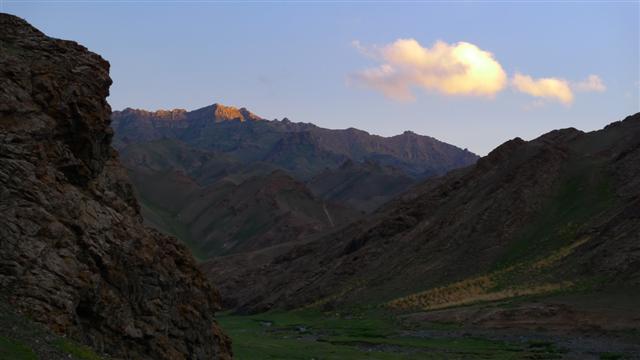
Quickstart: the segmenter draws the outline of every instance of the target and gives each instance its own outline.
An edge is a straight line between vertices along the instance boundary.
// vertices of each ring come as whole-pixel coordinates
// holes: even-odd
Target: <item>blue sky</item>
[[[194,109],[216,102],[246,108],[266,118],[287,118],[331,128],[354,127],[387,136],[410,130],[446,141],[483,155],[501,143],[517,135],[528,140],[555,128],[573,127],[592,131],[640,110],[639,2],[482,2],[478,3],[410,2],[256,2],[242,3],[195,1],[2,1],[3,11],[21,16],[50,36],[78,41],[110,61],[113,84],[109,101],[114,109],[133,107],[152,110],[174,108]],[[450,60],[462,41],[502,70],[498,86],[480,94],[482,88],[474,87],[459,91],[447,87],[442,62]],[[411,94],[398,99],[389,86]],[[421,57],[416,60],[403,44],[409,44]],[[570,100],[553,92],[559,90],[572,92]],[[597,85],[584,83],[590,74],[597,77]],[[436,54],[434,43],[441,40],[442,50]],[[393,75],[379,73],[386,67]]]

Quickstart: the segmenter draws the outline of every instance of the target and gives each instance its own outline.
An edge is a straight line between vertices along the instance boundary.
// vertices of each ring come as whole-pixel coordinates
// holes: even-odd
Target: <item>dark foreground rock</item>
[[[143,226],[138,206],[128,181],[111,146],[110,108],[106,100],[111,82],[108,62],[76,43],[49,38],[19,18],[5,14],[0,15],[0,291],[17,310],[57,332],[72,337],[116,358],[139,359],[197,359],[230,358],[230,342],[215,322],[214,313],[218,308],[219,297],[198,269],[187,249],[173,238],[162,235]]]

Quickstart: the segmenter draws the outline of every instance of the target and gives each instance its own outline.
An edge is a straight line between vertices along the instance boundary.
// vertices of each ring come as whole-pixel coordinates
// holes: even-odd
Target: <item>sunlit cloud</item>
[[[517,73],[512,77],[512,84],[514,88],[521,92],[528,94],[532,96],[546,99],[559,101],[568,105],[573,102],[574,96],[568,81],[560,78],[552,78],[554,77],[534,79],[530,76]]]
[[[588,76],[585,80],[576,83],[572,86],[576,91],[591,92],[603,92],[606,90],[606,86],[600,77],[592,74]]]
[[[397,100],[410,100],[414,98],[413,89],[420,88],[448,95],[462,95],[492,97],[497,93],[504,89],[507,84],[507,75],[498,61],[494,59],[493,54],[467,42],[459,42],[451,45],[438,40],[431,48],[423,47],[419,42],[413,39],[400,39],[386,46],[367,48],[356,41],[352,44],[360,52],[381,62],[381,65],[358,72],[349,78],[353,82],[380,91],[388,97]]]
[[[598,75],[590,75],[582,81],[573,82],[557,77],[549,77],[535,78],[518,72],[509,79],[501,64],[497,61],[492,53],[482,49],[475,45],[467,42],[459,42],[452,44],[437,40],[431,47],[424,47],[414,39],[400,39],[385,46],[364,46],[358,41],[353,41],[352,46],[364,56],[379,62],[378,66],[365,69],[349,76],[348,83],[355,84],[379,91],[389,98],[400,101],[409,101],[415,99],[414,90],[419,89],[437,92],[446,95],[461,95],[491,98],[510,85],[512,89],[536,98],[535,102],[525,106],[527,111],[544,106],[548,102],[558,102],[570,106],[574,100],[574,92],[602,92],[607,89],[603,81]]]

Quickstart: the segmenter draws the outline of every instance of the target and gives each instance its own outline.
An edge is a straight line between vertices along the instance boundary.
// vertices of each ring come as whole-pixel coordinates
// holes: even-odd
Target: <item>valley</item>
[[[309,310],[298,310],[287,312],[270,312],[252,315],[221,314],[220,322],[235,341],[236,356],[240,359],[306,359],[310,358],[327,359],[470,359],[618,359],[633,358],[640,351],[638,331],[624,330],[624,315],[631,311],[638,299],[637,292],[631,297],[616,293],[609,303],[603,304],[597,295],[579,292],[571,292],[543,298],[524,296],[504,301],[450,309],[445,312],[405,314],[391,313],[374,307],[354,309],[350,312]],[[581,313],[571,312],[565,308],[554,310],[541,304],[548,301],[557,306],[561,304],[580,304]],[[593,330],[600,323],[599,316],[618,317],[618,321],[609,325],[607,329]],[[549,311],[559,315],[554,329],[550,329]],[[591,319],[591,324],[584,323],[566,327],[567,322]],[[514,314],[524,314],[514,320]]]
[[[566,126],[528,138],[512,137],[481,157],[467,149],[409,131],[386,137],[355,128],[333,129],[287,119],[267,119],[245,108],[215,103],[194,109],[148,110],[128,108],[111,110],[111,63],[76,42],[50,37],[17,16],[0,13],[0,346],[0,360],[38,360],[382,359],[640,359],[640,113],[636,112],[589,132]],[[432,50],[406,39],[380,49],[388,63],[355,78],[381,81],[423,61],[425,75],[434,60],[459,62],[438,67],[436,80],[456,73],[441,96],[464,90],[468,96],[486,96],[487,74],[506,76],[492,54],[467,43],[459,43],[449,55],[446,42],[438,42]],[[539,97],[560,89],[562,105],[570,105],[575,92],[606,88],[594,74],[587,84],[547,78],[537,80],[517,73],[512,88]],[[393,78],[393,84],[375,84],[379,91],[407,97],[419,83],[401,84],[411,72]],[[482,87],[455,87],[469,70],[474,77],[478,58],[482,60],[481,75]],[[410,61],[397,54],[412,49]],[[354,41],[360,53],[369,51]]]
[[[199,216],[216,221],[208,234],[183,235],[182,239],[239,239],[227,230],[253,231],[228,251],[219,249],[202,254],[193,243],[186,242],[201,261],[200,266],[222,293],[221,325],[231,334],[238,359],[279,358],[441,358],[568,359],[631,358],[640,356],[637,334],[638,318],[627,318],[639,294],[637,235],[640,231],[637,215],[640,125],[638,114],[589,134],[575,129],[556,130],[528,142],[515,137],[476,162],[442,174],[428,176],[401,166],[378,163],[379,154],[337,161],[321,170],[297,169],[298,164],[314,164],[318,159],[313,146],[276,147],[294,168],[272,161],[272,157],[237,160],[245,144],[237,145],[229,152],[217,152],[201,145],[185,145],[178,135],[125,145],[120,151],[141,201],[146,222],[160,229],[175,228],[177,218],[183,222],[173,235],[200,228],[188,207],[200,208]],[[234,120],[235,134],[245,134],[244,125],[253,120]],[[319,159],[329,159],[339,155],[329,152]],[[155,203],[152,213],[144,208]]]
[[[149,225],[183,240],[200,260],[296,241],[327,232],[355,220],[426,178],[442,174],[448,170],[473,164],[478,158],[475,154],[429,137],[406,132],[394,137],[384,138],[355,129],[337,130],[324,129],[308,123],[298,123],[287,120],[266,120],[242,108],[214,104],[194,111],[180,109],[156,111],[126,109],[112,113],[112,126],[115,132],[114,143],[133,183],[145,220]]]

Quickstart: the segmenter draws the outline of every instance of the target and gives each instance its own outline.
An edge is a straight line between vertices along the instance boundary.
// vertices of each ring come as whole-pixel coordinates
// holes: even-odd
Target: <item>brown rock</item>
[[[0,13],[0,188],[0,291],[17,309],[54,330],[90,345],[117,358],[148,359],[195,359],[230,358],[230,342],[215,323],[214,313],[218,308],[219,297],[200,272],[187,249],[172,238],[143,227],[137,202],[115,152],[111,147],[110,108],[106,101],[110,84],[109,63],[76,43],[49,38],[19,18]]]

